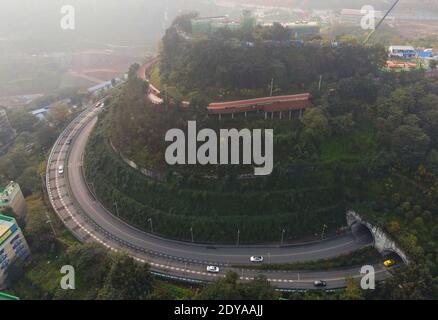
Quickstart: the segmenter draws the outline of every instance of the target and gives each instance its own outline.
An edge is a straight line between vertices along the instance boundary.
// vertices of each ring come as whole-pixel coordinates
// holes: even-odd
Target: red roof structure
[[[216,103],[211,103],[207,108],[209,114],[229,114],[247,112],[255,111],[272,112],[277,112],[306,109],[310,104],[310,93],[305,93],[303,94],[268,97],[244,100]]]

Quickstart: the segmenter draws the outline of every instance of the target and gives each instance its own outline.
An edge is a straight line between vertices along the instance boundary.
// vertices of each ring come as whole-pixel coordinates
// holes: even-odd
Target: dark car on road
[[[314,281],[314,286],[320,288],[325,287],[327,286],[327,282],[326,281],[318,280],[316,281]]]

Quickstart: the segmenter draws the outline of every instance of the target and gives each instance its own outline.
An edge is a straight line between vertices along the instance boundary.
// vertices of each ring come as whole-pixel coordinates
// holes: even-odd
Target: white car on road
[[[256,262],[260,263],[258,262],[263,262],[264,260],[265,259],[261,256],[251,256],[250,259],[251,262]]]
[[[64,167],[61,165],[60,167],[59,165],[58,171],[59,175],[63,175],[64,171]]]
[[[219,273],[220,270],[219,267],[215,266],[207,266],[207,272],[212,273]]]

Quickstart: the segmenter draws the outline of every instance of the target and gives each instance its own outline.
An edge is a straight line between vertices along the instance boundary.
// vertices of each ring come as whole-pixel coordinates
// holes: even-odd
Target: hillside
[[[348,208],[355,208],[383,227],[390,229],[395,222],[398,226],[397,231],[391,231],[403,241],[410,232],[402,226],[408,226],[410,219],[417,219],[426,229],[425,220],[436,219],[426,213],[434,211],[435,201],[418,191],[429,186],[414,184],[419,175],[427,174],[433,182],[437,173],[436,142],[431,137],[435,135],[433,122],[435,118],[433,106],[437,98],[437,81],[423,81],[421,72],[394,74],[381,73],[376,69],[382,59],[370,49],[355,44],[339,48],[336,52],[330,53],[330,48],[321,51],[321,57],[332,54],[348,59],[352,50],[362,59],[363,63],[355,63],[345,73],[327,72],[331,90],[323,86],[321,92],[313,91],[312,107],[305,112],[302,119],[265,120],[256,115],[220,121],[215,118],[206,118],[205,105],[199,102],[186,109],[179,108],[177,104],[151,106],[144,98],[147,87],[141,80],[131,78],[125,87],[109,99],[109,111],[102,119],[88,146],[86,160],[86,173],[99,198],[110,208],[117,202],[122,217],[139,228],[149,230],[148,218],[154,218],[154,232],[174,238],[189,240],[192,227],[197,241],[234,243],[237,229],[241,230],[243,243],[278,241],[280,231],[286,227],[289,240],[320,233],[325,223],[333,233],[345,224],[345,213]],[[170,166],[165,163],[164,155],[167,145],[163,138],[169,128],[179,128],[184,131],[189,120],[197,120],[199,128],[274,128],[274,172],[269,176],[252,180],[240,179],[239,175],[252,168],[245,166]],[[127,166],[117,153],[156,173],[155,178],[150,178]],[[284,56],[308,53],[304,47],[279,50]],[[403,213],[413,207],[417,213],[407,218]],[[251,84],[252,79],[242,77],[244,89]],[[272,56],[262,56],[261,64],[269,64]],[[186,67],[172,64],[173,74]],[[289,74],[283,74],[285,80],[294,81]],[[304,54],[302,60],[313,59],[311,55]],[[194,83],[207,83],[193,78]],[[208,61],[198,60],[204,67]],[[197,61],[193,60],[191,66],[195,68]],[[305,81],[303,87],[312,86]],[[225,75],[231,76],[231,68]]]

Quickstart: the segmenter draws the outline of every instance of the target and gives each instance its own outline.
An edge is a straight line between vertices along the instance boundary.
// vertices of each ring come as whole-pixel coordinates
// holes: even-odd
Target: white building
[[[410,59],[418,57],[417,56],[417,52],[414,47],[410,46],[390,46],[389,49],[389,57],[396,58]]]
[[[0,213],[8,208],[12,209],[13,213],[17,216],[21,218],[26,215],[27,208],[25,200],[20,187],[17,183],[12,181],[4,188],[0,186]]]

